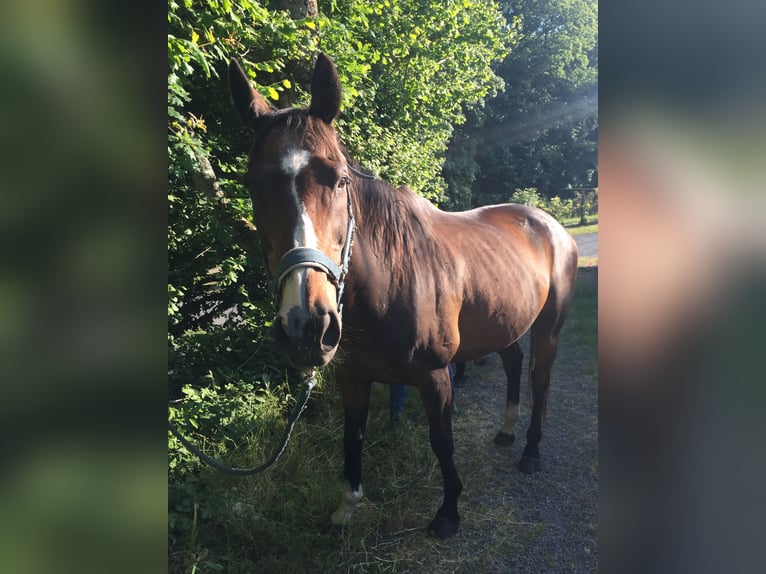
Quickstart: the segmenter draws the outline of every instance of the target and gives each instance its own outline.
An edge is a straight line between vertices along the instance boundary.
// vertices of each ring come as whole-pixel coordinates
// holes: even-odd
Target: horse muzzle
[[[274,324],[276,344],[294,366],[300,369],[311,367],[324,366],[333,359],[341,338],[341,320],[337,311],[328,307],[317,304],[310,311],[303,307],[295,306],[285,313],[280,312]]]
[[[275,323],[275,338],[277,345],[296,368],[324,366],[333,359],[341,337],[341,300],[350,251],[350,240],[347,240],[342,267],[336,264],[322,252],[312,248],[301,247],[290,250],[282,258],[274,275],[274,286],[279,298],[279,310]],[[350,218],[349,234],[353,234],[353,218]]]

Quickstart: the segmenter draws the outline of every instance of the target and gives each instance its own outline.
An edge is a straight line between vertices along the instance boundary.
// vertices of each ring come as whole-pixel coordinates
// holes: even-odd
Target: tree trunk
[[[199,152],[195,152],[196,164],[192,176],[192,180],[197,190],[215,201],[216,207],[216,214],[221,221],[232,227],[232,234],[235,242],[255,261],[260,263],[262,259],[255,226],[245,218],[235,218],[229,206],[229,202],[220,186],[208,157]]]
[[[269,7],[274,10],[287,10],[291,18],[295,20],[311,17],[316,17],[318,13],[317,0],[271,0]]]
[[[300,20],[306,18],[316,18],[318,14],[318,9],[317,0],[270,0],[269,5],[270,9],[275,10],[283,10],[287,11],[293,20]],[[301,85],[305,90],[309,89],[315,61],[315,54],[312,54],[310,60],[291,61],[290,71],[291,79],[294,83]],[[292,105],[295,103],[288,100],[287,98],[286,103]]]

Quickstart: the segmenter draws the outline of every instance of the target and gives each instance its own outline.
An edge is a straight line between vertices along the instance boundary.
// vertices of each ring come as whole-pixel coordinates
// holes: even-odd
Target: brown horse
[[[495,351],[501,355],[508,382],[505,422],[494,441],[510,446],[517,417],[523,353],[517,340],[531,328],[531,376],[533,408],[520,470],[531,474],[540,468],[538,448],[551,368],[561,327],[573,296],[578,256],[574,240],[554,218],[535,208],[509,204],[484,207],[461,213],[444,213],[406,187],[398,188],[360,173],[340,145],[332,124],[340,109],[341,87],[335,66],[327,56],[319,54],[313,76],[309,109],[274,110],[252,87],[235,59],[230,64],[229,81],[236,110],[256,133],[244,180],[251,194],[257,230],[275,286],[279,308],[275,324],[277,343],[297,368],[324,366],[334,359],[345,412],[345,488],[339,509],[333,515],[333,523],[347,523],[362,495],[361,456],[372,382],[404,383],[418,389],[429,419],[431,445],[440,463],[444,481],[444,500],[427,532],[442,539],[457,533],[460,520],[456,504],[462,488],[453,460],[449,362],[474,359]]]

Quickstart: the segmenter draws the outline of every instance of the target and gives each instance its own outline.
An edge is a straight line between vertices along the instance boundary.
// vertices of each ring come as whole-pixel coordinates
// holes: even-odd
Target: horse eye
[[[350,184],[350,178],[346,176],[343,176],[339,181],[337,186],[337,190],[339,191],[344,189],[346,185]]]

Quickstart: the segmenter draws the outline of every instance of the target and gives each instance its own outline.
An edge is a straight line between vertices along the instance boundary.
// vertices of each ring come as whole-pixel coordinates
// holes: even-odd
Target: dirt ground
[[[472,562],[470,572],[584,573],[597,571],[598,559],[597,531],[598,495],[597,394],[596,349],[586,349],[567,334],[565,325],[552,377],[547,416],[540,445],[542,471],[529,477],[514,468],[525,443],[525,434],[529,421],[529,410],[522,390],[522,418],[516,428],[517,442],[510,448],[498,448],[491,440],[503,421],[505,378],[499,356],[493,354],[482,367],[469,362],[466,369],[466,385],[457,390],[456,400],[458,412],[454,419],[455,459],[464,484],[460,505],[463,513],[459,544],[474,548],[484,556]],[[487,527],[504,530],[497,536],[504,536],[507,542],[489,547],[479,539],[487,536]],[[522,384],[526,386],[528,343],[526,338],[521,341],[525,354]],[[504,512],[508,514],[505,521],[497,521]]]

